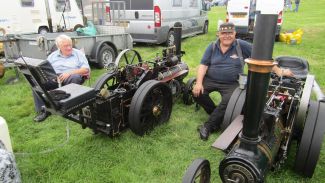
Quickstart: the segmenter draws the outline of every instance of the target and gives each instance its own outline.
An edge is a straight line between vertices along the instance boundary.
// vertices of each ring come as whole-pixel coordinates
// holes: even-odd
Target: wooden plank
[[[243,115],[238,115],[234,120],[225,130],[216,140],[212,145],[212,147],[219,149],[223,151],[227,150],[229,146],[236,138],[239,133],[242,130],[243,126],[243,122],[242,124],[243,119]]]

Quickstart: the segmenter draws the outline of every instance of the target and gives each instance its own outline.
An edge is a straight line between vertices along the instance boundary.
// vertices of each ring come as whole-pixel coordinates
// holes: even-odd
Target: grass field
[[[16,83],[11,85],[5,84],[6,80],[15,74],[10,69],[0,81],[0,116],[4,117],[8,123],[13,147],[15,153],[18,166],[21,172],[23,182],[29,183],[50,182],[58,182],[62,183],[71,182],[87,183],[91,182],[138,183],[172,183],[181,182],[183,174],[194,159],[201,157],[210,160],[212,171],[212,182],[221,182],[218,173],[218,167],[225,154],[210,146],[221,133],[213,133],[207,141],[201,141],[197,135],[196,127],[205,121],[208,117],[202,109],[195,113],[194,106],[184,106],[180,100],[174,105],[172,114],[168,123],[160,126],[148,135],[140,137],[127,130],[118,137],[113,139],[100,135],[93,135],[91,130],[87,129],[83,130],[79,125],[57,116],[52,116],[42,123],[33,123],[34,112],[32,95],[29,86],[23,77]],[[275,44],[273,56],[286,55],[300,56],[308,60],[311,68],[310,72],[315,75],[318,82],[325,93],[325,20],[325,0],[303,0],[300,5],[299,13],[285,12],[282,32],[299,28],[303,29],[304,33],[301,45],[289,45],[279,42]],[[207,45],[215,39],[215,32],[218,19],[225,20],[225,7],[214,7],[209,13],[210,26],[208,34],[185,39],[182,43],[182,49],[187,53],[182,59],[190,66],[190,73],[187,79],[195,75],[197,67]],[[325,141],[318,162],[313,178],[307,179],[296,174],[292,169],[295,158],[295,150],[293,147],[285,166],[278,171],[267,173],[266,182],[325,182]],[[154,57],[156,53],[160,53],[163,47],[151,45],[135,45],[134,49],[140,52],[143,59],[148,60]],[[93,69],[90,84],[94,83],[100,74],[106,71]],[[67,126],[69,130],[69,140],[67,141]]]

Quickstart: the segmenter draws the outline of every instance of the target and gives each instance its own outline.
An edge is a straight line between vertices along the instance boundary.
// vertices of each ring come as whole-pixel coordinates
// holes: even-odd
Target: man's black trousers
[[[205,111],[209,114],[210,114],[208,121],[204,124],[206,128],[208,128],[210,132],[217,130],[220,126],[223,120],[227,105],[234,90],[238,87],[238,83],[219,83],[210,79],[206,77],[205,76],[203,83],[204,90],[203,94],[199,95],[199,96],[194,98],[197,103],[204,108]],[[221,97],[221,102],[216,106],[212,99],[210,98],[209,93],[216,91],[220,93]]]

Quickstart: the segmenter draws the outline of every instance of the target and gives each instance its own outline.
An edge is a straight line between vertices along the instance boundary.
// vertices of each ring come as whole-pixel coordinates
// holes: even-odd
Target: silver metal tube
[[[316,81],[315,79],[313,87],[313,91],[316,95],[317,100],[320,101],[325,102],[325,97],[320,87]]]

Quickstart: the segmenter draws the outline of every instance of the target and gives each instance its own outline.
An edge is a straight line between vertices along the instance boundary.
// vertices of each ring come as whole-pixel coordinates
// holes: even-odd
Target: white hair
[[[72,39],[68,36],[64,34],[59,35],[55,40],[55,43],[58,48],[59,48],[62,42],[64,41],[68,41],[72,43]]]

